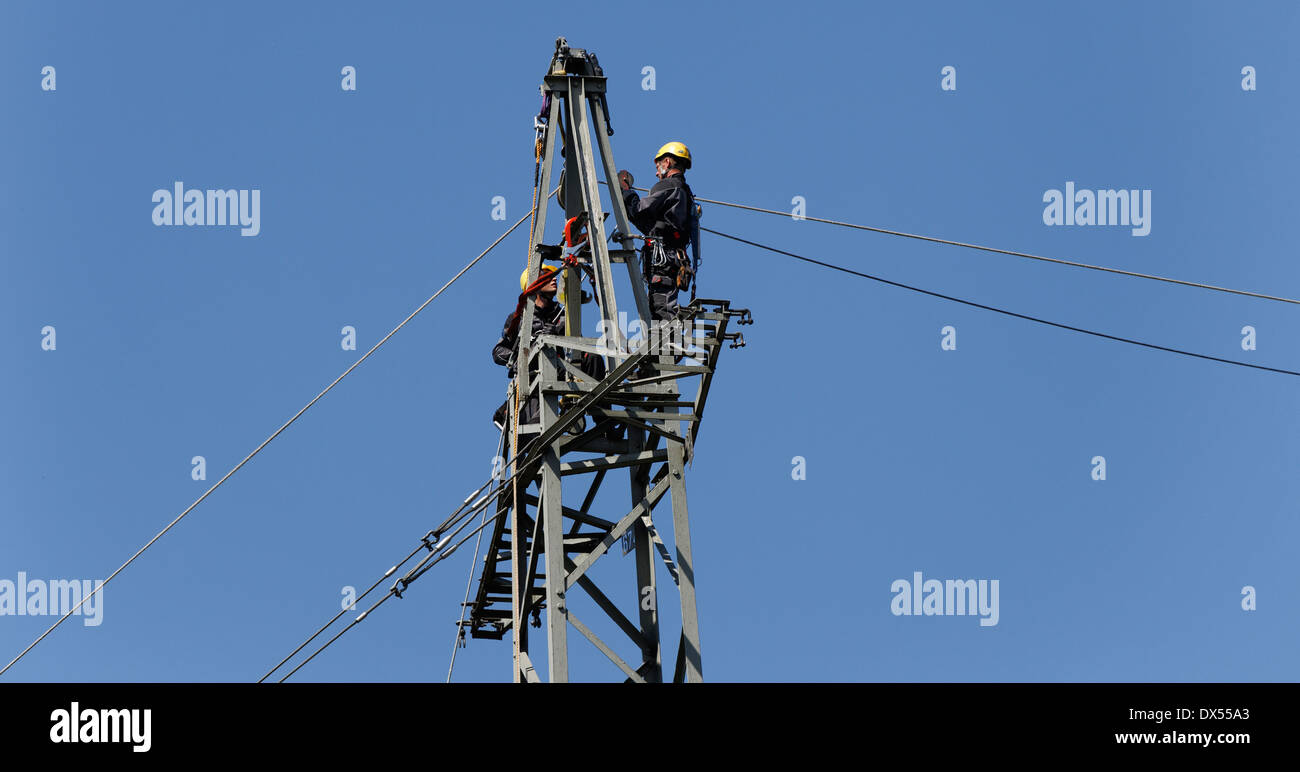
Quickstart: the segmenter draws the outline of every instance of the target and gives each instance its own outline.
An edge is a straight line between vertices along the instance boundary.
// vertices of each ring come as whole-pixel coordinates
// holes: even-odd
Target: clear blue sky
[[[1289,3],[898,4],[821,4],[601,6],[593,19],[535,4],[277,4],[230,2],[208,6],[6,3],[0,25],[0,579],[102,579],[496,237],[491,198],[503,195],[511,223],[529,208],[537,88],[558,35],[598,53],[609,79],[617,162],[647,182],[654,148],[676,138],[697,158],[688,178],[697,195],[786,210],[802,195],[810,214],[1292,297],[1300,296],[1294,227],[1299,11]],[[724,352],[689,485],[706,679],[724,681],[1292,681],[1300,675],[1298,378],[1180,357],[1053,329],[868,282],[710,238],[700,291],[753,309],[747,349]],[[6,680],[253,681],[338,609],[343,586],[366,587],[488,476],[496,438],[489,420],[507,380],[487,356],[513,301],[527,246],[517,232],[106,588],[101,626],[73,617],[5,676]],[[1300,369],[1295,307],[710,206],[704,225],[956,296],[1105,332],[1276,367]],[[389,603],[300,673],[305,681],[441,681],[472,552],[468,548]],[[188,187],[261,190],[260,231],[153,225],[151,194],[180,180]],[[1070,181],[1080,188],[1152,190],[1152,229],[1044,226],[1042,194]],[[892,581],[925,578],[999,580],[999,624],[982,628],[974,616],[894,616]],[[508,680],[509,642],[471,641],[457,661],[457,680]],[[0,665],[31,642],[53,618],[0,615]],[[577,633],[569,637],[575,680],[614,680],[618,672]],[[596,578],[631,610],[631,559],[611,555]],[[594,511],[621,516],[628,506],[619,474]],[[357,328],[358,352],[340,349],[342,326]],[[357,67],[357,91],[340,89],[342,66]],[[190,479],[194,455],[207,457],[207,482]],[[940,90],[942,67],[956,67],[957,91]],[[957,328],[957,350],[939,347],[945,325]],[[41,90],[43,66],[56,67],[56,91]],[[1257,91],[1242,90],[1242,67],[1256,68]],[[807,480],[792,480],[792,457],[806,458]],[[656,90],[642,90],[642,67],[655,67]],[[57,349],[42,350],[44,326],[55,326]],[[1255,587],[1257,610],[1242,610],[1244,586]],[[1242,350],[1244,326],[1256,328],[1257,349]],[[1093,480],[1093,457],[1106,457],[1106,480]]]

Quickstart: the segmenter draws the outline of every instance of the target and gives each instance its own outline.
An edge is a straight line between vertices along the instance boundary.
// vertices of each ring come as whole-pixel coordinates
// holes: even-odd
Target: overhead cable
[[[1290,298],[1190,281],[1040,255],[906,232],[806,215],[799,215],[798,219],[852,229],[866,231],[1023,258],[1138,278],[1204,289],[1219,292],[1278,302],[1300,305],[1300,300]],[[790,212],[769,209],[743,204],[699,197],[695,197],[695,201],[773,215],[789,219],[795,217]],[[640,191],[647,190],[643,188],[633,188]]]
[[[0,670],[1,676],[74,613],[78,612],[82,606],[172,528],[299,418],[407,324],[498,245],[518,227],[532,216],[531,211],[515,223],[485,249],[332,382],[198,498],[80,601],[75,607],[69,610],[45,632]]]
[[[1276,368],[1167,347],[1060,323],[983,304],[951,296],[890,280],[819,260],[711,229],[701,227],[702,230],[745,244],[838,271],[919,293],[1021,319],[1089,335],[1157,350],[1238,366],[1300,377],[1300,372],[1280,368]]]

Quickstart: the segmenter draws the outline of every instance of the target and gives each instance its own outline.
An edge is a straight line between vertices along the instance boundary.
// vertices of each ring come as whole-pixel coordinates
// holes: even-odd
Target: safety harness
[[[695,281],[700,265],[700,255],[699,220],[702,210],[695,202],[694,196],[688,185],[683,182],[683,186],[690,197],[690,220],[687,225],[688,233],[683,233],[675,229],[669,234],[662,233],[649,235],[645,240],[649,258],[645,265],[645,278],[648,284],[662,284],[661,278],[670,279],[679,291],[691,289],[693,301],[695,294]],[[669,235],[673,243],[682,245],[677,247],[668,246],[665,241]],[[692,255],[686,252],[689,245]]]

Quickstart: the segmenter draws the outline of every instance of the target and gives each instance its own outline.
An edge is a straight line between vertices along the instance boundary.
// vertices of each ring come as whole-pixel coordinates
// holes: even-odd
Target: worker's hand
[[[628,190],[633,186],[634,182],[633,176],[625,170],[620,170],[618,173],[618,178],[620,182],[622,190]]]

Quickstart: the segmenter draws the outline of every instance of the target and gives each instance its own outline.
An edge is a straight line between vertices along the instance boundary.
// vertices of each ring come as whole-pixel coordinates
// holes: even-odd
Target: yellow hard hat
[[[560,266],[548,264],[542,264],[539,268],[539,278],[541,273],[550,270],[558,272],[560,270]],[[526,267],[520,277],[520,286],[521,292],[527,288],[528,271]]]
[[[664,145],[659,149],[654,158],[656,162],[664,155],[670,155],[678,158],[684,161],[685,168],[689,169],[691,166],[691,157],[689,149],[682,143],[674,141]]]

